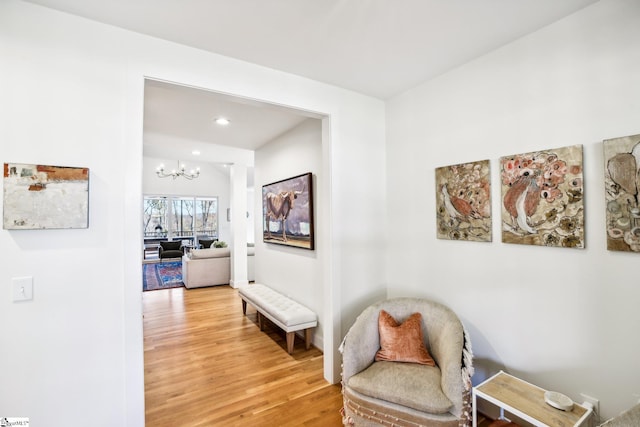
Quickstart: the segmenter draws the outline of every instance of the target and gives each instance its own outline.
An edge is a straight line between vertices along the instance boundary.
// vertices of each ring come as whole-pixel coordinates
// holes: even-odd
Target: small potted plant
[[[222,241],[214,241],[212,246],[215,248],[226,248],[227,246],[226,242]]]

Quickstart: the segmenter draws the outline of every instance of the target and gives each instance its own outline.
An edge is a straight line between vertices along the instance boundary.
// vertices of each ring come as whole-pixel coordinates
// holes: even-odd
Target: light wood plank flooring
[[[342,403],[340,386],[327,383],[323,377],[323,356],[318,349],[305,350],[303,340],[297,338],[293,356],[287,353],[284,333],[275,326],[268,323],[263,333],[258,329],[256,311],[249,305],[246,316],[242,315],[241,302],[235,290],[227,286],[186,290],[182,288],[143,292],[145,376],[146,427],[213,426],[341,426],[340,408]]]

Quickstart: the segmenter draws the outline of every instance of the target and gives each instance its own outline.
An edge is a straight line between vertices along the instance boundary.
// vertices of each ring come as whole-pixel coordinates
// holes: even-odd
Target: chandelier
[[[189,180],[191,180],[199,177],[200,173],[200,168],[195,169],[191,169],[189,173],[186,172],[186,168],[184,164],[180,164],[180,161],[178,161],[178,169],[172,169],[170,173],[165,172],[165,168],[163,164],[159,165],[156,171],[157,176],[161,178],[171,177],[175,180],[176,178],[181,176]]]

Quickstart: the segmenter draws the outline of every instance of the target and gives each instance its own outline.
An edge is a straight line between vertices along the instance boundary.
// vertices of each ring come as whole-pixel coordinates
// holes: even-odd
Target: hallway
[[[267,322],[264,333],[258,329],[256,311],[249,305],[246,316],[242,316],[241,301],[236,291],[227,285],[196,289],[175,288],[173,289],[143,292],[146,427],[205,426],[341,426],[341,418],[339,412],[342,402],[340,386],[327,383],[323,377],[323,355],[316,347],[306,351],[302,339],[297,338],[293,355],[287,354],[285,336],[281,330]]]

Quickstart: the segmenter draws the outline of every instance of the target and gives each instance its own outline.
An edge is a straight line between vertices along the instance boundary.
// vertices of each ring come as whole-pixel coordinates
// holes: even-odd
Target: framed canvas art
[[[9,163],[4,163],[3,196],[3,228],[8,230],[27,229],[61,229],[88,228],[89,196],[89,168]]]
[[[314,245],[312,173],[300,175],[262,186],[263,212],[263,242],[272,243],[314,250]]]
[[[615,251],[640,252],[640,208],[639,201],[640,179],[640,135],[610,139],[603,142],[605,167],[606,213],[607,250]]]
[[[437,238],[442,239],[487,242],[492,241],[491,216],[490,170],[489,160],[473,162],[436,168],[436,202]]]
[[[514,155],[500,158],[502,209],[502,242],[509,243],[576,248],[584,248],[583,165],[583,150],[581,145],[567,147]]]

